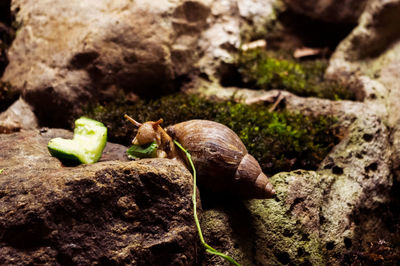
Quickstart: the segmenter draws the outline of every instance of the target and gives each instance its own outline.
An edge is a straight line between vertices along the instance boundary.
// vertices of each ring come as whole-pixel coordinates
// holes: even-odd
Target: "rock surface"
[[[90,165],[83,165],[75,167],[64,167],[57,159],[50,156],[46,147],[48,140],[55,136],[70,137],[71,132],[50,129],[40,131],[25,131],[17,133],[0,135],[0,145],[2,152],[0,156],[0,234],[0,265],[24,265],[35,264],[58,265],[115,265],[193,265],[195,260],[197,235],[195,230],[192,212],[191,196],[192,186],[190,173],[183,167],[170,160],[146,160],[129,162],[115,161],[126,148],[120,145],[108,144],[101,162]]]
[[[400,1],[396,0],[388,1],[370,1],[360,19],[360,23],[346,39],[340,44],[330,60],[330,65],[326,73],[326,77],[347,81],[350,87],[357,92],[360,97],[369,108],[377,110],[381,120],[387,127],[390,133],[387,138],[390,144],[386,151],[390,158],[388,175],[393,177],[393,185],[390,189],[386,189],[387,197],[390,197],[390,203],[378,205],[375,212],[364,212],[364,209],[356,211],[353,215],[359,226],[358,235],[366,234],[365,240],[370,241],[368,245],[364,242],[363,246],[367,253],[375,252],[368,247],[374,245],[377,252],[382,252],[382,248],[397,254],[393,260],[398,262],[400,258],[400,247],[394,243],[398,243],[398,236],[400,232],[400,215],[398,211],[400,175],[400,129],[399,125],[400,119],[400,89],[399,85],[400,71],[400,34],[399,19]],[[369,169],[381,170],[381,160],[376,160],[374,164],[372,160]],[[365,138],[370,139],[376,135],[366,134]]]
[[[287,110],[300,112],[306,115],[333,115],[338,118],[337,122],[341,129],[342,140],[323,161],[317,171],[295,171],[288,173],[281,173],[271,177],[271,181],[277,191],[277,200],[254,200],[242,203],[245,207],[238,209],[243,214],[234,216],[229,203],[218,207],[224,211],[205,210],[204,231],[212,231],[215,226],[226,220],[249,225],[250,233],[240,236],[231,224],[219,227],[223,232],[208,237],[209,243],[245,261],[251,261],[255,265],[277,265],[291,263],[321,265],[353,262],[356,251],[366,249],[372,239],[382,238],[389,242],[394,239],[384,222],[395,223],[395,219],[378,215],[384,207],[390,205],[393,182],[391,171],[391,153],[390,132],[382,119],[383,110],[379,110],[379,105],[367,105],[361,102],[341,101],[299,97],[287,92],[272,91],[268,92],[212,87],[202,92],[207,95],[217,95],[221,98],[230,99],[234,96],[248,103],[275,101],[279,95],[283,96],[283,104]],[[360,222],[362,216],[364,221]],[[243,247],[240,243],[245,243]]]
[[[292,10],[316,19],[340,24],[355,23],[359,16],[359,24],[346,39],[341,42],[332,57],[326,74],[328,78],[345,81],[357,95],[357,102],[298,97],[288,92],[272,91],[255,91],[233,88],[221,88],[214,78],[218,74],[220,62],[232,60],[230,52],[238,47],[244,29],[262,32],[266,28],[259,26],[274,18],[277,1],[214,1],[210,0],[188,1],[90,1],[78,7],[77,2],[52,1],[51,10],[47,1],[36,2],[15,0],[12,7],[19,10],[17,19],[24,22],[9,54],[11,61],[4,78],[22,90],[23,98],[33,106],[40,122],[57,123],[91,97],[107,98],[120,88],[140,94],[172,91],[177,81],[196,68],[210,80],[195,80],[190,86],[207,89],[201,93],[214,97],[228,99],[234,96],[248,103],[273,103],[280,97],[284,98],[278,107],[308,115],[332,115],[336,117],[342,140],[324,160],[317,171],[296,171],[278,174],[270,178],[277,192],[277,199],[243,201],[230,198],[203,198],[205,210],[201,215],[201,223],[206,242],[218,250],[225,252],[244,265],[365,265],[376,263],[395,265],[400,261],[400,197],[400,83],[399,0],[345,1],[286,1]],[[125,147],[108,145],[100,163],[72,168],[64,167],[43,148],[52,136],[71,137],[71,132],[56,130],[42,130],[0,135],[0,264],[44,264],[146,264],[229,265],[221,259],[196,249],[197,239],[193,224],[190,199],[191,179],[188,171],[168,160],[146,160],[138,162],[124,162]]]
[[[269,200],[260,201],[256,200],[245,203],[247,210],[251,212],[250,219],[252,234],[250,244],[256,252],[244,255],[245,259],[253,258],[253,264],[260,265],[312,264],[319,265],[323,264],[334,265],[342,264],[367,265],[378,263],[390,265],[398,264],[400,257],[399,237],[400,231],[400,214],[398,210],[400,186],[400,143],[399,122],[400,98],[398,82],[400,75],[400,49],[398,19],[400,1],[369,1],[364,13],[360,16],[360,23],[346,39],[340,44],[332,57],[326,74],[329,78],[346,81],[350,89],[356,91],[358,102],[342,101],[336,102],[320,99],[298,97],[286,92],[238,90],[234,88],[220,88],[215,83],[207,85],[201,84],[197,87],[207,87],[202,93],[228,99],[233,95],[247,103],[265,102],[274,103],[280,95],[284,97],[281,105],[287,109],[313,115],[323,114],[336,116],[342,129],[342,140],[323,161],[317,171],[298,171],[278,174],[270,178],[277,191],[277,201]],[[239,243],[243,240],[232,234],[232,228],[228,226],[218,239],[210,238],[210,245],[235,241]],[[204,223],[204,227],[224,219],[229,220],[229,208],[218,215],[210,214],[211,219]],[[235,254],[242,250],[241,246],[226,245],[228,253]],[[228,240],[223,238],[229,236]]]
[[[195,48],[199,34],[205,26],[210,9],[198,1],[117,1],[86,1],[84,5],[79,1],[36,1],[12,1],[12,10],[18,10],[16,19],[22,25],[8,54],[10,62],[2,78],[22,90],[25,100],[35,108],[35,112],[41,120],[60,125],[70,113],[78,108],[91,97],[104,98],[113,96],[119,87],[142,95],[153,95],[173,90],[175,81],[180,75],[185,74],[191,69],[196,56],[189,56]],[[65,112],[56,112],[61,108]]]
[[[239,48],[242,42],[250,41],[253,36],[264,36],[266,32],[265,26],[276,18],[276,12],[280,7],[280,1],[274,0],[229,0],[227,1],[210,1],[210,9],[211,13],[208,19],[208,26],[200,37],[199,42],[199,48],[204,54],[197,63],[199,70],[209,78],[212,79],[221,74],[221,63],[230,62],[233,60],[232,52]],[[249,35],[247,38],[245,35]]]
[[[35,115],[32,110],[32,107],[25,102],[22,97],[13,104],[4,112],[0,114],[0,133],[7,133],[14,132],[18,131],[22,129],[34,129],[38,128],[38,124],[37,119]]]
[[[260,27],[273,13],[274,0],[264,1],[214,1],[210,0],[188,1],[184,0],[174,1],[161,0],[153,1],[86,1],[84,5],[79,1],[33,1],[13,0],[12,8],[16,13],[16,20],[21,26],[8,54],[10,62],[3,76],[3,80],[12,83],[22,94],[24,99],[32,106],[40,121],[45,121],[46,126],[66,126],[66,121],[90,99],[109,99],[116,96],[120,89],[132,92],[141,96],[152,96],[177,90],[182,78],[190,74],[195,67],[208,74],[212,74],[220,61],[230,59],[229,50],[239,47],[241,40],[241,22],[248,21],[252,28]],[[195,65],[200,57],[204,58]]]

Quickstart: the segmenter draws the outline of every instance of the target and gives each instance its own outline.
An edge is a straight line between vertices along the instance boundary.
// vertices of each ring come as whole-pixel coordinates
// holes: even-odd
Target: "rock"
[[[390,157],[388,177],[393,178],[393,184],[388,190],[387,186],[370,191],[372,197],[365,198],[366,204],[371,204],[370,199],[376,198],[375,193],[384,190],[390,200],[388,204],[376,202],[377,208],[372,213],[361,209],[355,211],[352,216],[359,230],[355,230],[355,237],[362,237],[362,253],[350,253],[348,257],[364,264],[372,261],[372,254],[379,255],[379,263],[396,264],[400,259],[400,253],[398,245],[392,244],[398,242],[400,215],[398,211],[400,186],[400,112],[400,87],[398,81],[400,77],[399,66],[400,59],[399,22],[400,1],[396,0],[388,1],[370,1],[360,19],[360,23],[346,39],[342,41],[333,55],[326,73],[326,77],[347,81],[349,86],[354,90],[358,90],[358,94],[363,96],[364,103],[371,107],[375,107],[381,119],[385,123],[390,134],[387,138],[391,146],[385,148],[385,158]],[[367,168],[370,172],[369,178],[382,177],[380,173],[375,175],[375,171],[382,171],[382,165],[381,160],[373,160]],[[369,183],[364,180],[361,184],[368,190]],[[366,139],[374,139],[375,135],[367,134]],[[373,145],[371,150],[375,151],[375,147],[380,147]],[[366,254],[359,258],[358,254]],[[354,241],[349,243],[354,246]],[[366,152],[370,150],[365,147]]]
[[[21,98],[13,104],[4,112],[0,114],[0,133],[7,133],[14,132],[18,131],[22,129],[28,129],[26,130],[38,128],[38,123],[36,117],[32,111],[32,107],[28,104]]]
[[[392,159],[394,164],[394,168],[397,169],[400,161],[399,128],[400,116],[399,111],[400,88],[398,81],[400,76],[399,71],[400,50],[399,31],[399,22],[400,1],[396,0],[388,1],[371,1],[360,18],[360,23],[346,39],[342,41],[333,55],[326,73],[328,78],[346,81],[353,90],[356,90],[363,100],[370,106],[375,106],[382,118],[392,131],[391,138],[393,145],[393,150]]]
[[[249,220],[245,219],[249,218],[245,209],[242,208],[243,204],[237,200],[232,201],[236,204],[230,206],[232,208],[214,208],[206,210],[202,213],[201,225],[206,242],[219,251],[230,256],[236,261],[242,265],[252,265],[252,252],[253,252],[251,243],[252,231],[253,229]],[[203,265],[232,265],[220,257],[205,253],[201,259]]]
[[[142,95],[152,96],[174,90],[176,79],[180,76],[188,73],[197,57],[191,53],[196,47],[198,37],[206,25],[206,20],[210,12],[209,8],[199,1],[118,1],[89,1],[82,5],[80,1],[48,1],[44,0],[33,3],[28,1],[12,1],[12,10],[17,11],[16,20],[22,25],[8,55],[10,62],[4,74],[3,80],[10,82],[22,91],[25,100],[34,107],[40,121],[44,121],[49,125],[65,125],[66,118],[81,108],[84,103],[92,97],[103,99],[113,97],[119,88]]]
[[[369,57],[375,57],[383,52],[390,47],[391,43],[398,39],[399,35],[399,17],[397,16],[400,9],[400,2],[397,0],[392,0],[388,1],[370,1],[361,17],[358,25],[348,37],[341,43],[333,56],[333,60],[336,60],[340,58],[350,61],[364,60]],[[367,70],[366,65],[363,69]]]
[[[358,25],[338,47],[330,61],[327,77],[346,81],[350,89],[357,93],[357,101],[337,101],[299,97],[284,91],[255,91],[233,88],[222,88],[216,81],[221,63],[232,59],[230,52],[235,51],[242,41],[243,30],[254,29],[276,16],[276,1],[211,1],[155,1],[89,2],[78,7],[77,1],[49,3],[14,0],[13,9],[20,9],[17,20],[24,22],[9,54],[11,61],[4,78],[22,88],[22,97],[33,106],[40,122],[57,123],[91,97],[107,98],[120,88],[142,95],[170,91],[181,77],[199,72],[209,80],[196,79],[189,85],[195,88],[206,88],[200,93],[216,98],[229,99],[234,96],[248,104],[281,101],[278,107],[308,115],[331,115],[337,118],[341,140],[322,162],[316,171],[299,170],[270,177],[277,192],[276,199],[243,201],[231,198],[210,198],[201,194],[205,210],[201,215],[201,225],[207,243],[245,265],[311,264],[316,265],[360,265],[398,263],[398,238],[400,231],[399,197],[400,187],[400,84],[399,0],[345,1],[286,1],[293,10],[316,19],[344,25],[355,23],[364,6]],[[193,223],[190,199],[191,179],[188,170],[168,160],[144,160],[136,162],[124,162],[126,147],[108,144],[100,163],[71,168],[63,166],[57,159],[50,157],[45,147],[49,139],[56,136],[72,137],[70,131],[42,130],[40,135],[37,130],[0,135],[0,187],[0,264],[7,264],[120,264],[139,264],[222,265],[228,263],[197,248],[198,240]]]
[[[278,192],[276,200],[248,201],[247,205],[251,214],[254,218],[254,229],[255,235],[254,240],[256,261],[261,265],[302,264],[320,265],[324,264],[323,250],[322,250],[318,235],[319,229],[319,207],[323,199],[323,192],[327,187],[320,176],[314,172],[300,171],[295,171],[290,173],[282,173],[272,177],[273,183]]]
[[[399,36],[398,25],[398,12],[400,9],[400,1],[395,0],[389,1],[371,1],[360,18],[360,23],[351,33],[348,37],[341,42],[332,56],[329,66],[326,73],[327,77],[333,79],[341,79],[361,91],[360,94],[373,100],[380,96],[386,95],[385,87],[380,84],[380,76],[384,66],[392,64],[398,56],[399,44],[397,40]],[[371,85],[372,88],[366,88],[372,83],[376,83]],[[377,94],[373,95],[375,89]]]
[[[110,99],[116,96],[120,89],[147,97],[177,90],[178,86],[184,78],[194,73],[198,69],[212,78],[221,61],[231,60],[230,50],[238,48],[241,42],[241,29],[246,22],[248,30],[264,31],[264,25],[275,16],[275,4],[277,0],[262,1],[258,0],[246,1],[239,0],[219,1],[206,0],[190,1],[183,0],[175,1],[160,0],[154,1],[96,1],[92,0],[82,5],[80,1],[51,1],[45,0],[33,2],[17,0],[12,2],[12,10],[16,12],[17,23],[21,25],[17,36],[8,53],[9,62],[2,80],[12,83],[22,94],[24,99],[32,106],[40,121],[47,126],[67,127],[69,117],[78,112],[89,99]]]
[[[260,265],[295,264],[309,263],[317,265],[328,264],[333,265],[354,262],[359,251],[367,250],[371,240],[384,239],[391,244],[395,237],[392,228],[384,223],[397,220],[388,208],[392,203],[391,192],[393,185],[391,170],[391,134],[382,118],[388,113],[386,108],[380,109],[381,104],[346,101],[332,101],[324,99],[298,97],[285,91],[259,91],[230,88],[221,88],[214,84],[196,92],[222,99],[232,99],[232,97],[250,104],[266,102],[274,103],[280,94],[283,98],[282,102],[286,110],[307,115],[325,115],[337,117],[342,139],[321,163],[318,171],[297,171],[277,174],[270,179],[277,192],[277,200],[255,200],[244,203],[245,209],[239,217],[232,218],[231,201],[217,210],[222,210],[216,215],[214,211],[207,210],[202,214],[206,216],[203,231],[213,230],[211,225],[218,224],[225,220],[249,224],[250,240],[245,237],[238,237],[230,224],[220,228],[223,232],[215,233],[208,238],[209,244],[236,256],[244,261],[253,260],[253,264]],[[254,253],[245,252],[245,248],[236,243],[246,243]],[[243,222],[240,217],[249,217]]]
[[[287,174],[281,173],[286,183],[282,188],[274,182],[281,205],[270,213],[265,206],[270,206],[271,201],[262,204],[258,201],[251,202],[249,206],[256,221],[265,227],[255,229],[262,235],[271,227],[273,232],[266,239],[253,245],[259,249],[266,245],[264,253],[260,256],[265,264],[285,263],[299,263],[305,253],[309,262],[317,264],[352,264],[392,263],[399,261],[399,247],[395,244],[398,240],[400,215],[397,209],[399,200],[400,168],[399,107],[400,98],[399,77],[400,47],[398,25],[398,13],[400,1],[370,1],[360,19],[360,23],[353,31],[338,47],[331,59],[326,77],[346,81],[350,89],[355,90],[359,102],[342,101],[336,102],[321,99],[297,97],[286,92],[270,91],[251,91],[232,88],[221,90],[214,84],[207,89],[204,94],[216,94],[226,99],[236,92],[236,97],[245,98],[245,102],[252,103],[267,101],[273,103],[279,95],[283,95],[286,109],[313,115],[323,114],[334,115],[343,129],[343,139],[322,162],[319,171],[299,173],[295,172]],[[318,238],[308,236],[313,246],[319,245],[320,251],[316,252],[299,248],[297,256],[290,247],[299,247],[305,240],[299,240],[280,249],[279,243],[296,239],[304,229],[314,232],[317,227]],[[287,234],[279,235],[281,228],[275,224],[285,225],[291,222],[302,227],[289,230]],[[290,180],[295,175],[300,186],[292,186]],[[290,213],[289,217],[282,216],[274,221],[275,215],[280,213]],[[282,200],[286,203],[295,202],[294,207],[282,205]],[[313,176],[319,181],[313,184],[313,179],[304,179],[309,176]],[[319,223],[309,217],[319,217]],[[283,188],[288,193],[280,194]],[[271,238],[278,244],[271,244]],[[302,193],[307,196],[294,196]],[[272,182],[279,177],[273,176]]]
[[[320,0],[311,0],[303,1],[289,0],[285,0],[285,2],[289,8],[298,13],[318,20],[335,23],[340,23],[355,24],[363,11],[364,8],[368,1],[364,0],[344,0],[340,1]]]
[[[277,10],[281,8],[278,0],[229,0],[227,1],[211,1],[210,8],[211,13],[208,22],[209,26],[201,35],[198,43],[200,50],[204,54],[196,64],[201,72],[207,75],[211,80],[221,75],[221,64],[233,62],[232,52],[237,50],[243,42],[251,41],[254,36],[260,36],[264,37],[266,33],[266,25],[276,19]]]
[[[383,205],[388,203],[390,199],[388,192],[392,185],[389,165],[390,157],[387,151],[389,146],[388,133],[382,123],[375,117],[368,118],[362,117],[352,125],[348,137],[341,142],[324,161],[318,171],[309,171],[299,170],[273,175],[270,180],[277,192],[277,199],[255,200],[239,202],[228,200],[221,207],[204,211],[202,224],[207,243],[214,247],[234,256],[244,262],[252,261],[247,265],[284,265],[288,264],[335,265],[348,262],[346,256],[366,247],[371,240],[378,236],[387,238],[389,234],[380,214]],[[215,262],[216,258],[206,258],[208,262]]]
[[[351,124],[345,137],[321,163],[319,172],[330,175],[332,179],[328,190],[324,191],[324,200],[321,206],[320,219],[320,235],[323,245],[326,249],[325,253],[328,264],[335,264],[339,261],[343,263],[349,262],[347,255],[351,254],[355,255],[369,246],[371,241],[379,239],[392,239],[384,221],[389,213],[386,209],[391,203],[390,193],[393,183],[391,172],[390,143],[389,139],[390,133],[380,117],[373,114],[359,114],[358,118]]]
[[[138,265],[193,265],[195,261],[197,240],[193,217],[191,200],[192,180],[189,171],[179,164],[167,159],[154,159],[135,161],[104,161],[89,165],[82,165],[75,167],[64,167],[57,159],[50,156],[46,147],[47,141],[54,136],[68,137],[72,133],[64,130],[43,129],[41,134],[37,131],[26,131],[10,134],[0,135],[0,145],[2,152],[0,156],[0,229],[0,264],[5,265],[49,264],[54,265],[90,265],[94,264],[119,265],[127,264]],[[118,159],[119,155],[109,155],[107,159]]]

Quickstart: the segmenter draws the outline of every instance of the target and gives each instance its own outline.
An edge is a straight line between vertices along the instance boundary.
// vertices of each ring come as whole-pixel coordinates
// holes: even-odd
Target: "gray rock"
[[[63,130],[42,129],[41,133],[37,131],[26,131],[18,133],[0,135],[0,145],[2,152],[0,156],[0,232],[0,264],[5,265],[47,264],[56,265],[128,264],[135,265],[193,265],[195,261],[197,235],[194,227],[191,198],[192,188],[191,175],[183,166],[167,159],[159,159],[125,162],[105,159],[117,159],[120,155],[111,155],[96,164],[73,167],[66,167],[48,153],[46,145],[49,139],[55,136],[71,136],[70,132]],[[107,148],[111,154],[117,152],[110,150],[111,145]]]
[[[388,1],[371,1],[360,19],[360,23],[346,39],[340,44],[330,60],[330,64],[325,75],[329,78],[346,81],[351,88],[356,91],[361,97],[371,108],[375,108],[376,112],[388,126],[392,132],[391,137],[391,141],[393,144],[393,150],[392,159],[396,170],[400,164],[399,155],[400,146],[399,143],[399,129],[400,115],[399,111],[400,87],[398,82],[399,78],[400,44],[399,38],[400,34],[399,22],[400,1],[396,0]]]
[[[14,132],[18,131],[22,129],[33,129],[38,128],[38,123],[35,115],[32,110],[32,107],[28,104],[21,98],[13,104],[4,112],[0,114],[0,133],[7,133]]]
[[[345,255],[362,250],[374,239],[378,239],[378,235],[382,238],[387,240],[391,238],[387,231],[387,226],[382,225],[385,216],[389,214],[381,210],[388,206],[391,200],[390,194],[393,184],[390,153],[391,146],[389,139],[390,133],[380,117],[376,115],[367,113],[360,116],[351,124],[345,137],[321,163],[319,172],[331,176],[331,181],[328,189],[324,191],[324,200],[320,207],[320,237],[325,249],[325,253],[328,263],[335,264],[339,261],[344,261]],[[370,226],[376,227],[372,231]]]
[[[326,73],[326,77],[347,81],[349,86],[363,96],[363,100],[370,109],[375,109],[376,113],[387,127],[387,131],[391,133],[386,140],[390,143],[389,147],[383,146],[383,150],[378,158],[368,156],[371,163],[368,167],[371,174],[366,176],[369,180],[365,180],[365,176],[360,176],[359,186],[370,191],[370,196],[365,199],[365,203],[371,207],[371,200],[377,199],[375,211],[364,211],[365,209],[356,210],[351,216],[358,228],[354,231],[355,235],[363,239],[361,243],[364,253],[379,252],[386,249],[389,254],[394,254],[392,259],[384,254],[380,261],[396,264],[400,259],[398,246],[393,246],[393,242],[397,241],[400,230],[399,225],[400,217],[396,210],[399,203],[398,197],[400,180],[400,129],[399,125],[400,119],[400,87],[398,81],[400,77],[400,43],[399,38],[400,34],[399,21],[400,1],[396,0],[388,1],[370,1],[364,13],[360,18],[360,23],[346,39],[341,42],[330,61],[330,65]],[[370,179],[383,178],[382,173],[393,179],[393,187],[381,186],[374,190],[369,189]],[[369,154],[369,150],[376,151],[376,146],[369,145],[363,149]],[[388,194],[383,198],[375,196],[382,190]],[[391,158],[389,163],[383,165],[381,157],[385,163],[387,157]],[[375,139],[375,134],[366,135],[368,139]],[[389,204],[384,204],[387,198],[391,199]],[[379,205],[379,200],[384,201]]]

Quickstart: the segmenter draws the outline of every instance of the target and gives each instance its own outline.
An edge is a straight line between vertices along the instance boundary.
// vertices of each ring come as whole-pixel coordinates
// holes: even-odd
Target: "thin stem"
[[[216,255],[220,256],[234,265],[238,266],[242,266],[232,258],[229,256],[223,253],[219,252],[207,244],[204,240],[197,214],[197,210],[196,183],[196,171],[190,154],[180,143],[175,140],[174,139],[174,143],[185,153],[187,157],[193,172],[193,190],[192,199],[194,211],[194,218],[195,222],[199,235],[200,240],[202,244],[206,249],[206,252]]]

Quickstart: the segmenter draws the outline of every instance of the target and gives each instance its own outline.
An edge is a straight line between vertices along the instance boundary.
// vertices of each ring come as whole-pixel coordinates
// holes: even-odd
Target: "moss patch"
[[[324,73],[328,63],[327,60],[316,60],[300,62],[293,59],[281,52],[268,52],[262,49],[254,49],[246,51],[240,51],[235,64],[240,74],[245,85],[253,89],[273,90],[272,89],[286,90],[300,96],[326,98],[334,100],[345,99],[354,100],[356,96],[343,85],[333,81],[324,80]]]
[[[237,133],[253,156],[257,159],[265,172],[271,174],[282,171],[287,171],[300,168],[305,169],[316,169],[319,163],[339,140],[334,134],[335,120],[330,117],[307,117],[300,114],[285,112],[269,112],[267,106],[259,105],[250,106],[229,101],[225,102],[215,102],[192,95],[177,94],[163,97],[156,100],[146,101],[142,100],[132,104],[121,101],[117,103],[96,106],[88,109],[85,115],[102,122],[109,128],[109,141],[129,145],[135,134],[135,128],[122,117],[126,113],[140,121],[164,119],[163,127],[180,122],[192,119],[204,119],[216,121],[226,125]]]

